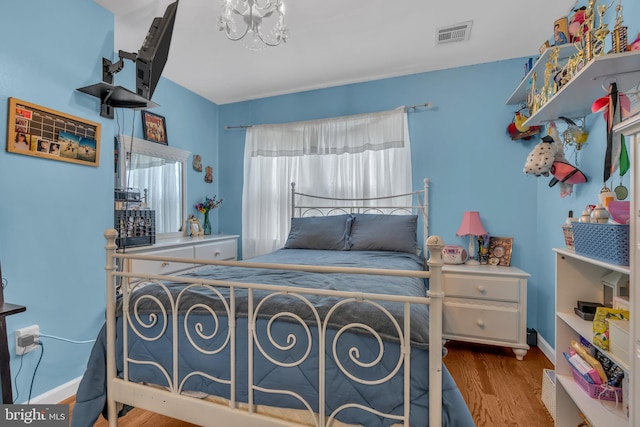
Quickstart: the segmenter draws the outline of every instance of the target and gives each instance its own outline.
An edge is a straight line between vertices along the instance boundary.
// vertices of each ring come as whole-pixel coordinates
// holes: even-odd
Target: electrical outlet
[[[16,355],[22,355],[36,349],[38,345],[37,344],[39,337],[39,325],[32,325],[27,327],[15,330],[16,344]],[[28,345],[24,345],[24,342],[28,342]]]

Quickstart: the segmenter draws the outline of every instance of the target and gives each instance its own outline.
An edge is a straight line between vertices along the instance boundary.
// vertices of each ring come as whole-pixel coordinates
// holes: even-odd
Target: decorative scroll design
[[[232,387],[230,405],[235,408],[234,385],[236,369],[249,371],[249,411],[254,412],[253,391],[288,396],[303,404],[318,427],[329,426],[341,411],[354,408],[396,421],[408,423],[408,409],[402,414],[385,413],[356,402],[346,402],[325,415],[326,407],[325,367],[328,360],[335,364],[341,373],[354,382],[366,385],[378,385],[386,383],[396,376],[402,368],[409,370],[410,351],[409,340],[411,303],[428,304],[431,299],[414,297],[411,302],[398,301],[398,296],[366,294],[355,298],[353,292],[323,291],[327,296],[340,298],[323,316],[306,295],[319,295],[318,290],[239,283],[224,283],[217,280],[180,278],[169,276],[165,279],[184,281],[185,285],[177,294],[172,293],[167,284],[155,278],[131,284],[123,279],[123,288],[125,380],[129,381],[127,372],[129,363],[152,366],[159,370],[165,378],[172,393],[181,395],[188,380],[196,376]],[[285,368],[297,367],[309,359],[313,352],[317,351],[320,391],[317,402],[310,402],[292,390],[268,388],[253,382],[254,349],[274,366]],[[364,369],[375,367],[382,362],[385,351],[385,342],[376,330],[362,321],[347,324],[337,329],[331,329],[330,322],[339,310],[349,310],[349,304],[368,304],[390,320],[398,336],[400,350],[397,361],[385,360],[385,365],[390,362],[395,364],[379,378],[364,378],[350,371],[344,361]],[[194,351],[213,357],[230,348],[231,354],[229,365],[230,378],[221,378],[199,370],[185,373],[178,372],[178,338],[182,333]],[[131,331],[143,340],[151,342],[160,340],[170,331],[173,338],[172,371],[154,360],[140,360],[127,356],[127,334]],[[249,342],[248,366],[235,366],[235,319],[244,313],[236,313],[236,300],[238,291],[248,295],[247,321]],[[340,354],[339,340],[349,332],[371,336],[378,347],[364,359],[364,354],[355,346],[348,347],[345,354]],[[266,320],[265,335],[258,334],[256,320],[265,317],[265,307],[275,299],[282,297],[293,298],[301,303],[294,310],[275,313]],[[188,306],[184,305],[187,293],[204,289],[215,294],[219,304],[216,309],[199,302]],[[284,322],[299,325],[298,336],[291,332],[280,338],[272,331],[275,326]],[[400,324],[394,315],[382,305],[385,300],[403,305],[404,325]],[[298,356],[280,360],[271,353],[265,344],[275,351],[289,352],[298,346],[302,346]],[[134,292],[150,286],[160,287],[165,300],[142,293],[134,297]],[[205,348],[199,343],[217,338],[223,341],[213,349]],[[409,405],[409,375],[404,376],[405,405]],[[188,322],[194,314],[205,315],[213,322],[207,328],[200,317]],[[314,333],[318,336],[318,345],[313,345]],[[155,307],[154,313],[149,311],[148,303]],[[220,363],[218,359],[211,359],[212,364]],[[179,313],[185,314],[181,323]],[[126,277],[131,273],[118,273]],[[309,310],[302,316],[301,310]],[[335,335],[330,339],[330,331]],[[314,411],[315,405],[320,411]]]

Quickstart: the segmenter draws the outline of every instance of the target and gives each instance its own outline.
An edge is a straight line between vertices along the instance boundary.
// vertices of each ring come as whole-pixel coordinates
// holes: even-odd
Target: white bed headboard
[[[307,194],[296,191],[296,184],[291,182],[291,217],[320,216],[343,214],[369,213],[388,214],[406,214],[418,215],[423,225],[423,243],[429,236],[429,181],[426,177],[423,182],[423,188],[410,193],[368,198],[337,198]]]

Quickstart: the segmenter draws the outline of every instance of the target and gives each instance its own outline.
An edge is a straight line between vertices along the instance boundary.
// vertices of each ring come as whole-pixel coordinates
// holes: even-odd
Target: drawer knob
[[[164,268],[169,266],[171,264],[168,262],[164,262],[161,264],[161,268]]]
[[[484,293],[486,292],[486,288],[482,285],[479,285],[478,284],[477,289],[480,293]]]
[[[484,328],[485,325],[483,320],[482,319],[478,319],[476,323],[477,323],[477,324],[480,328]]]
[[[214,252],[214,256],[217,257],[221,255],[221,251],[220,250],[217,250]]]

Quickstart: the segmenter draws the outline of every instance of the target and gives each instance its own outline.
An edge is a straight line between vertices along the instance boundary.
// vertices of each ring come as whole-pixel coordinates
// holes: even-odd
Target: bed
[[[328,200],[296,192],[291,185],[292,215],[289,237],[283,248],[266,255],[238,262],[197,260],[198,267],[176,276],[144,275],[116,270],[116,261],[137,258],[162,262],[180,262],[180,259],[117,253],[114,230],[107,230],[107,319],[93,349],[77,394],[72,419],[73,427],[90,426],[103,412],[112,427],[133,406],[201,425],[284,426],[427,426],[474,426],[471,416],[457,387],[443,364],[441,266],[442,239],[434,235],[425,239],[429,254],[428,271],[416,240],[421,223],[423,236],[428,236],[428,180],[423,190],[380,200]]]

